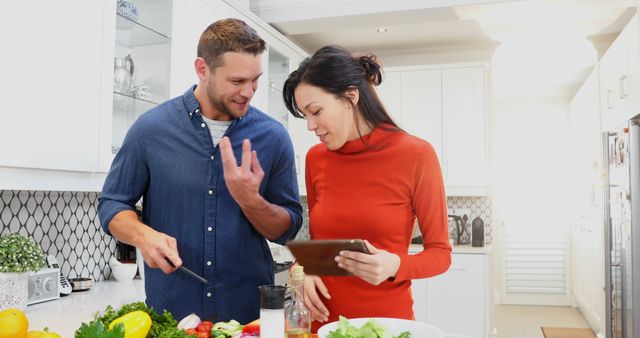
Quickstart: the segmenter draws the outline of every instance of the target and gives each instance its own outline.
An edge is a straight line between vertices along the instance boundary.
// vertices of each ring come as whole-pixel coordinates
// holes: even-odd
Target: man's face
[[[248,110],[251,99],[257,89],[258,79],[262,75],[261,60],[261,54],[254,55],[249,53],[233,52],[227,52],[222,55],[221,66],[209,70],[206,82],[206,89],[207,95],[214,110],[214,119],[230,120],[231,119],[244,116]]]

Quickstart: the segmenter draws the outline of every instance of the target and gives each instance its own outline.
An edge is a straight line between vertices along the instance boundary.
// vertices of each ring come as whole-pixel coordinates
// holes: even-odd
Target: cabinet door
[[[376,89],[380,99],[385,107],[387,112],[396,124],[400,125],[402,120],[402,77],[402,72],[385,72],[383,76],[383,81]]]
[[[480,66],[470,68],[448,69],[442,70],[442,127],[443,141],[442,146],[444,157],[442,164],[446,186],[454,188],[459,187],[471,188],[476,187],[480,189],[486,188],[485,175],[485,112],[484,89],[484,70]]]
[[[400,126],[409,133],[425,140],[429,142],[435,149],[441,163],[443,159],[442,137],[443,137],[441,108],[442,110],[441,99],[442,94],[441,83],[441,74],[440,70],[421,70],[419,71],[410,71],[402,72],[401,85],[401,107],[402,112]]]
[[[485,255],[465,254],[452,254],[452,263],[448,271],[441,275],[428,279],[427,286],[427,322],[443,330],[445,337],[461,337],[478,338],[485,337],[486,304]]]
[[[0,166],[35,168],[92,172],[98,169],[99,125],[99,116],[101,109],[102,65],[103,61],[103,30],[105,1],[42,1],[27,0],[5,3],[0,14],[0,29],[3,33],[3,50],[0,70],[3,95],[0,125]]]
[[[601,58],[599,65],[600,99],[601,122],[604,127],[609,127],[616,124],[613,116],[615,104],[617,101],[617,97],[614,86],[615,76],[613,67],[614,65],[614,54],[608,53]]]
[[[190,86],[198,83],[198,78],[195,72],[194,63],[197,56],[197,47],[200,36],[205,29],[212,23],[220,19],[228,17],[228,9],[225,4],[220,1],[206,0],[195,0],[191,1],[173,1],[173,8],[172,40],[171,89],[171,97],[182,95],[187,89]]]

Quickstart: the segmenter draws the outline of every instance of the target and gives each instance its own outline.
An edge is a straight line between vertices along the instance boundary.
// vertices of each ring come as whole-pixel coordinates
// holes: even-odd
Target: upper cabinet
[[[311,134],[292,131],[301,126],[291,120],[277,101],[281,101],[277,87],[307,54],[248,10],[238,7],[233,1],[209,0],[178,1],[166,0],[119,0],[47,2],[26,0],[13,2],[1,12],[0,28],[7,33],[3,41],[7,50],[1,63],[3,95],[0,130],[0,189],[61,190],[99,191],[115,154],[119,149],[129,127],[141,114],[170,98],[180,95],[198,80],[194,68],[198,39],[206,27],[217,20],[228,17],[239,18],[255,28],[270,48],[263,55],[263,74],[252,104],[275,117],[289,128],[292,135],[309,138]],[[296,161],[302,163],[309,141],[296,142]]]
[[[640,22],[636,13],[603,56],[599,62],[600,96],[600,108],[603,127],[607,130],[613,129],[638,113],[637,105],[640,100]]]
[[[400,67],[385,69],[385,77],[383,83],[378,89],[382,100],[393,119],[407,132],[426,140],[433,146],[438,156],[444,177],[447,195],[476,196],[487,194],[486,168],[487,164],[486,112],[485,67],[480,65],[446,66]]]
[[[98,171],[98,162],[99,128],[102,98],[102,86],[108,84],[102,76],[103,64],[110,56],[104,54],[103,35],[105,13],[110,4],[105,1],[84,1],[80,0],[57,2],[27,0],[7,3],[0,15],[0,28],[3,33],[3,50],[0,68],[3,96],[0,112],[0,168],[39,168],[72,171]]]
[[[101,115],[100,171],[107,172],[115,155],[121,146],[127,131],[134,121],[143,113],[169,98],[172,31],[172,0],[117,0],[114,17],[105,24],[105,48],[110,48],[108,55],[113,55],[113,64],[104,76],[113,79],[112,88],[108,95],[113,99],[104,105],[105,113]],[[107,41],[115,41],[110,46]]]

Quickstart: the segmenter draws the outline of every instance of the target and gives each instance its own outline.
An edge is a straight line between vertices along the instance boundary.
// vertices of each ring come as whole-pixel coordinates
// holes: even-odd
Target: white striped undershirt
[[[209,119],[203,116],[202,115],[203,120],[207,124],[212,140],[214,147],[218,144],[220,140],[224,135],[229,126],[231,125],[232,121],[220,121]]]

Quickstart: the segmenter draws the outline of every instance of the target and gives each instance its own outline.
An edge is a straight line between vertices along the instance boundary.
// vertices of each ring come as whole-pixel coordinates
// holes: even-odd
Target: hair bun
[[[367,77],[371,83],[377,86],[382,82],[382,78],[381,74],[380,65],[377,61],[377,57],[373,54],[368,54],[363,56],[360,56],[358,60],[360,64],[363,68]]]

